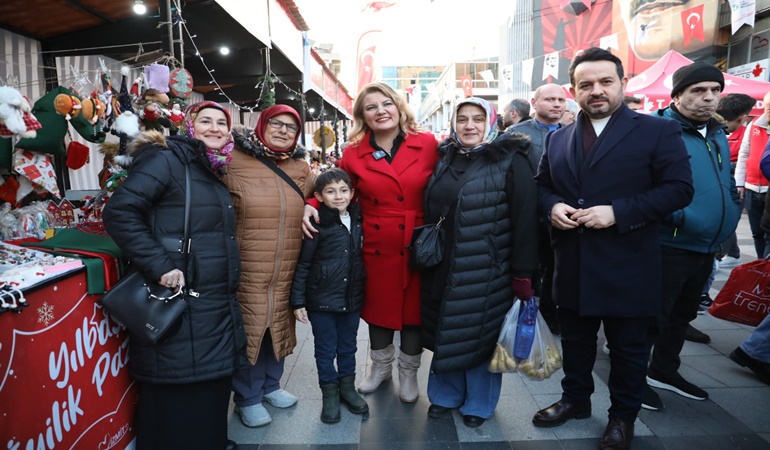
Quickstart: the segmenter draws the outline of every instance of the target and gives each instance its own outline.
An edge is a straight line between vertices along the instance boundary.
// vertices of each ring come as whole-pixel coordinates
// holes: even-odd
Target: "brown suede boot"
[[[392,377],[392,363],[394,359],[395,350],[392,344],[383,349],[370,351],[372,362],[369,374],[365,380],[358,386],[358,391],[362,393],[371,393],[376,391],[384,381],[389,381]]]

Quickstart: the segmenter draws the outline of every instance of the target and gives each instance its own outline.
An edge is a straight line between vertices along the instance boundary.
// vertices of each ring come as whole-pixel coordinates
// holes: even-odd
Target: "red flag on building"
[[[461,83],[462,81],[462,86],[464,97],[465,98],[471,97],[473,96],[472,87],[472,79],[470,75],[465,75],[460,77]]]
[[[681,12],[681,19],[683,35],[683,43],[685,47],[689,47],[691,39],[696,39],[702,42],[706,41],[705,40],[703,17],[704,4],[699,5]]]
[[[371,30],[362,34],[358,41],[357,56],[357,72],[358,76],[357,93],[367,84],[375,80],[374,72],[375,70],[375,53],[380,30]]]

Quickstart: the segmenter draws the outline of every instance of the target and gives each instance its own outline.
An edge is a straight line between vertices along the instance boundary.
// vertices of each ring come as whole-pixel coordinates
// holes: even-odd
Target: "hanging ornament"
[[[190,73],[186,69],[178,68],[171,72],[170,77],[169,87],[172,95],[175,97],[186,99],[190,97],[193,86],[193,79]]]

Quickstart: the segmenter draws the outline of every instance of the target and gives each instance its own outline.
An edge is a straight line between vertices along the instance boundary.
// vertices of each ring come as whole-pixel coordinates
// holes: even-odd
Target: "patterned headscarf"
[[[208,108],[216,109],[224,112],[227,121],[228,129],[228,134],[224,146],[220,149],[216,149],[206,148],[206,153],[212,167],[215,172],[223,172],[232,159],[232,152],[234,145],[232,134],[229,132],[232,128],[231,118],[229,112],[219,104],[212,101],[204,101],[190,105],[186,110],[184,122],[181,129],[184,135],[191,138],[196,138],[194,130],[194,122],[199,112]]]
[[[457,103],[454,113],[452,117],[450,138],[460,150],[466,153],[478,151],[496,138],[498,134],[496,125],[497,121],[497,114],[493,106],[484,99],[476,97],[470,97],[462,100]],[[457,114],[460,108],[466,104],[470,104],[478,106],[485,110],[487,119],[485,124],[484,137],[480,143],[471,148],[465,147],[461,142],[458,137],[456,124]]]
[[[289,106],[279,104],[267,108],[261,112],[256,125],[254,136],[264,148],[264,154],[272,159],[281,160],[290,158],[296,150],[298,140],[302,131],[302,123],[298,112]],[[289,114],[295,118],[298,126],[300,127],[299,131],[295,134],[293,143],[288,149],[282,150],[270,147],[266,142],[264,137],[268,124],[268,120],[280,114]]]

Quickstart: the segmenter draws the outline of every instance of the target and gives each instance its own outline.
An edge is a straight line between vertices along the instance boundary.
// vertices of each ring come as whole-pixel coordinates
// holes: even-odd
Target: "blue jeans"
[[[355,356],[357,349],[357,334],[360,318],[359,312],[339,313],[308,311],[308,317],[311,323],[314,340],[315,352],[314,352],[320,385],[336,383],[340,377],[355,376]],[[337,365],[336,370],[334,362],[336,357]]]
[[[490,373],[488,369],[489,360],[476,367],[463,371],[436,373],[431,369],[427,390],[430,403],[436,405],[451,408],[459,407],[461,415],[472,415],[487,419],[492,417],[500,397],[502,380],[502,373]]]
[[[712,271],[714,260],[714,253],[704,254],[667,246],[661,246],[663,277],[663,298],[661,314],[650,329],[650,338],[654,345],[648,373],[653,377],[677,374],[681,362],[679,355],[684,344],[686,331],[689,323],[696,318],[704,285]]]
[[[746,189],[744,195],[744,203],[748,212],[749,222],[757,258],[764,258],[770,251],[770,236],[762,230],[760,224],[765,205],[765,195]]]
[[[770,364],[770,315],[768,315],[759,325],[740,347],[745,352],[751,357],[763,362]]]
[[[277,360],[273,350],[271,335],[268,329],[263,338],[256,363],[235,371],[232,378],[233,400],[238,407],[245,407],[255,405],[262,402],[263,395],[276,391],[280,388],[280,380],[284,371],[284,359]]]

